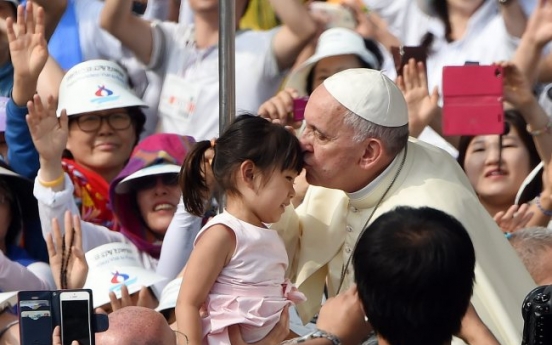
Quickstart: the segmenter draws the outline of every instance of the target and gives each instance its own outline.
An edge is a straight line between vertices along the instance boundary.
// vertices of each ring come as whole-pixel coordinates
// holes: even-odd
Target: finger
[[[16,38],[14,27],[14,23],[12,18],[10,17],[9,16],[6,20],[6,30],[7,34],[8,42],[13,42],[17,39]]]
[[[148,288],[146,287],[142,287],[139,292],[138,296],[138,300],[137,305],[140,306],[145,307],[149,307],[149,303],[148,303],[150,298]]]
[[[275,99],[272,103],[276,110],[276,114],[277,118],[280,122],[282,125],[286,125],[288,122],[289,117],[291,117],[290,114],[292,113],[293,109],[292,105],[288,105],[283,103],[280,99]]]
[[[109,297],[112,310],[113,311],[115,311],[121,309],[121,303],[117,298],[115,293],[111,291],[110,293],[109,291]]]
[[[409,77],[412,87],[415,88],[420,86],[420,83],[418,79],[418,71],[415,59],[411,58],[408,61],[408,68],[407,70],[409,74]]]
[[[262,104],[258,112],[263,117],[271,120],[276,119],[280,118],[277,114],[277,109],[274,105],[272,101],[273,100],[269,100]]]
[[[35,116],[39,119],[43,118],[44,114],[44,107],[41,98],[38,94],[33,95],[34,111]]]
[[[27,33],[32,34],[34,33],[34,19],[33,6],[33,2],[29,0],[26,4],[25,22],[26,30]]]
[[[293,110],[293,100],[298,97],[289,92],[285,91],[282,91],[278,93],[277,97],[286,108],[285,109],[286,112],[289,112]]]
[[[513,205],[509,207],[504,216],[505,219],[508,219],[515,218],[517,210],[518,210],[518,206],[517,205]]]
[[[493,218],[497,223],[503,220],[505,212],[504,211],[500,211],[496,213]]]
[[[34,32],[42,35],[43,37],[45,34],[45,16],[44,9],[40,6],[38,6],[37,9],[36,22]]]
[[[26,31],[25,30],[25,9],[23,5],[19,5],[17,9],[17,24],[16,22],[18,36],[24,35]]]
[[[425,67],[423,62],[417,62],[417,76],[419,84],[419,86],[423,87],[427,87],[427,78],[425,70]]]
[[[67,248],[67,250],[72,247],[73,235],[74,234],[72,222],[72,215],[70,211],[68,211],[70,210],[66,211],[64,215],[65,235],[65,248]]]
[[[410,68],[408,64],[405,64],[403,68],[403,75],[405,87],[406,90],[408,91],[412,89],[412,81],[410,77],[410,73],[411,74],[409,70]]]
[[[66,133],[68,132],[68,117],[65,109],[64,108],[61,112],[60,118],[59,119],[59,123],[62,130]]]
[[[62,240],[61,230],[59,224],[59,222],[57,218],[53,218],[52,221],[52,233],[55,246],[57,250],[61,250],[62,246],[63,238]]]
[[[107,313],[104,309],[100,308],[97,308],[93,311],[97,314],[100,314],[107,315]]]
[[[56,256],[56,250],[53,241],[52,234],[50,233],[48,233],[46,237],[46,244],[49,258],[51,262]]]
[[[127,286],[123,284],[121,288],[121,305],[124,307],[133,305],[129,292]]]
[[[405,84],[404,86],[404,81],[403,77],[399,75],[398,77],[397,75],[396,83],[398,87],[403,94],[406,93]]]
[[[435,105],[437,105],[440,97],[439,92],[439,90],[437,86],[435,86],[432,91],[431,96],[430,94],[431,103]]]
[[[82,231],[80,219],[78,215],[73,215],[73,222],[74,236],[75,238],[73,243],[75,247],[81,251],[83,251],[82,244]]]
[[[73,341],[72,341],[71,345],[79,345],[79,342],[75,340]]]

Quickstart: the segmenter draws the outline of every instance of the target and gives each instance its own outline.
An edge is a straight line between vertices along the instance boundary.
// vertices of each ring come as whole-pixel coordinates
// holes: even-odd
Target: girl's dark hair
[[[235,170],[245,161],[250,160],[263,173],[263,180],[267,180],[272,172],[277,169],[284,170],[291,169],[300,173],[303,166],[303,156],[299,141],[295,135],[279,124],[274,124],[260,117],[247,113],[236,118],[216,141],[214,147],[214,155],[211,164],[215,181],[226,193],[238,193],[235,187]],[[206,180],[204,168],[205,161],[204,156],[206,152],[212,145],[210,141],[199,141],[186,157],[181,170],[179,180],[183,195],[183,200],[187,211],[198,216],[202,216],[204,211],[205,199],[209,192]]]
[[[523,144],[529,152],[529,169],[532,170],[541,162],[541,160],[532,137],[527,130],[527,123],[519,112],[513,109],[509,109],[504,112],[506,124],[515,128]],[[463,170],[467,151],[469,145],[476,136],[461,136],[459,141],[458,152],[458,156],[457,160]],[[535,182],[529,187],[533,190],[523,194],[535,196],[539,194],[542,189],[542,180],[537,178]],[[520,200],[519,204],[529,201],[530,200]]]

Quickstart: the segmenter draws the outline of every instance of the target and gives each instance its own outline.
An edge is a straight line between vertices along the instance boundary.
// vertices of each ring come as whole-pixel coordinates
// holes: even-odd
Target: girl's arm
[[[183,277],[183,282],[179,293],[176,308],[176,318],[178,331],[186,335],[189,345],[200,345],[202,342],[202,332],[201,319],[199,311],[206,301],[208,294],[216,279],[224,267],[230,260],[235,250],[236,244],[236,239],[232,230],[225,226],[220,224],[216,224],[204,231],[197,240],[194,248],[186,266]]]

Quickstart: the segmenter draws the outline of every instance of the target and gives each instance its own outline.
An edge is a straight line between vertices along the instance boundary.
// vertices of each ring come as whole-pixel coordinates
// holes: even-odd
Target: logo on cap
[[[115,271],[111,280],[112,285],[113,284],[117,284],[114,286],[110,287],[110,291],[112,291],[119,290],[122,286],[123,285],[130,285],[136,282],[137,281],[137,277],[132,278],[127,274],[123,273],[119,273],[119,271]]]
[[[120,95],[114,95],[113,91],[105,87],[105,85],[99,85],[97,90],[95,93],[96,98],[91,99],[91,102],[99,103],[99,104],[119,99]]]

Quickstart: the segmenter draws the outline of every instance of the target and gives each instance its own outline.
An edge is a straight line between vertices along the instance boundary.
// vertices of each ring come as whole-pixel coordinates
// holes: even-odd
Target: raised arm
[[[67,0],[33,0],[36,4],[43,8],[45,13],[45,39],[49,40],[56,28],[67,7]]]
[[[521,37],[525,30],[527,22],[527,18],[520,4],[520,0],[511,0],[504,4],[499,5],[501,14],[507,31],[511,36],[516,37]]]
[[[120,43],[134,53],[139,60],[146,65],[150,63],[153,47],[153,36],[152,29],[149,22],[140,17],[134,15],[131,10],[132,6],[132,0],[106,0],[100,18],[100,26],[122,42]]]
[[[313,38],[316,33],[317,27],[315,22],[301,1],[297,0],[269,0],[276,14],[283,24],[282,28],[276,34],[273,41],[273,50],[277,60],[280,70],[284,70],[289,68],[294,64],[295,60],[305,45]]]
[[[534,68],[540,63],[543,47],[552,40],[552,0],[539,0],[537,5],[534,11],[530,17],[525,31],[522,36],[518,47],[512,60],[520,70],[524,74],[531,84],[534,84],[537,80],[540,68]]]

